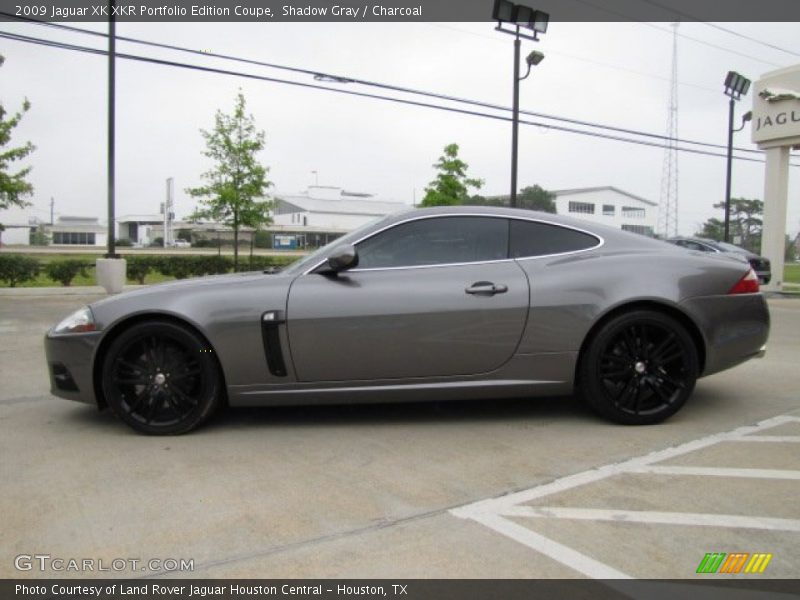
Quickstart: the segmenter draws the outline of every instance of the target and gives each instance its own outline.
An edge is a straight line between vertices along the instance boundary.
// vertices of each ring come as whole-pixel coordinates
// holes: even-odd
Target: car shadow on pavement
[[[482,400],[458,400],[439,402],[365,403],[358,404],[261,407],[225,407],[194,433],[269,428],[359,426],[372,427],[421,424],[494,423],[507,420],[521,422],[528,419],[540,426],[553,421],[591,421],[599,419],[573,396],[541,398]],[[110,410],[99,411],[88,407],[68,412],[66,418],[76,425],[112,429],[119,428],[120,432],[129,430]]]

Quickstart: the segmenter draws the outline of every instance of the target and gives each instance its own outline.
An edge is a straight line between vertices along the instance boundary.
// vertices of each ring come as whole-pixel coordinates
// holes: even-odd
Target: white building
[[[411,208],[404,203],[376,200],[372,194],[349,192],[337,187],[325,186],[310,186],[306,193],[297,195],[275,194],[276,205],[273,211],[273,222],[275,226],[294,228],[310,228],[314,230],[343,233],[350,231],[376,218]]]
[[[3,223],[4,230],[0,231],[0,245],[5,246],[25,246],[30,245],[30,238],[31,234],[36,228],[36,224],[21,225],[23,224],[13,224]]]
[[[161,214],[136,214],[122,216],[117,219],[117,239],[124,239],[129,240],[135,245],[142,245],[147,246],[157,237],[163,236],[163,230],[164,216]]]
[[[100,223],[98,217],[62,216],[53,224],[45,227],[53,246],[66,245],[106,246],[107,242],[107,227]]]
[[[612,186],[598,187],[558,190],[554,191],[557,214],[566,215],[585,220],[610,226],[645,235],[653,235],[656,227],[658,204]]]

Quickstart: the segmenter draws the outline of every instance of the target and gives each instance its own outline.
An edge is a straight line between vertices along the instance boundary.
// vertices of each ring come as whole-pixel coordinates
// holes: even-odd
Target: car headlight
[[[95,331],[97,329],[95,324],[93,315],[89,307],[83,307],[70,315],[57,324],[53,331],[56,333],[78,333]]]

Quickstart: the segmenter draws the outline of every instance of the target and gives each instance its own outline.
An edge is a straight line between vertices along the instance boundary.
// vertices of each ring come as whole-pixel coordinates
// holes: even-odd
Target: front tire
[[[693,340],[682,324],[668,315],[653,310],[636,310],[615,317],[605,323],[593,337],[581,358],[578,375],[578,392],[589,406],[603,417],[622,424],[639,425],[658,423],[675,414],[684,404],[693,391],[699,372],[699,363],[697,349]]]
[[[190,328],[168,321],[154,320],[136,324],[125,330],[110,345],[102,365],[102,389],[107,403],[120,418],[138,432],[153,435],[175,435],[185,433],[197,427],[212,415],[220,403],[222,381],[217,363],[208,344]]]

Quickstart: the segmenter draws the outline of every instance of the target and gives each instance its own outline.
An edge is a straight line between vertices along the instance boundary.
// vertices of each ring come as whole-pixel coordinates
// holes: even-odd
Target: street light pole
[[[742,127],[738,129],[734,130],[733,126],[734,116],[735,102],[748,92],[751,82],[746,78],[734,71],[729,71],[724,82],[725,89],[724,93],[729,97],[728,134],[727,159],[726,170],[726,189],[724,207],[724,242],[730,242],[730,212],[731,198],[732,164],[733,136],[735,131],[739,131],[744,127],[744,123],[750,119],[752,113],[748,113],[744,115]]]
[[[519,74],[521,42],[519,36],[519,26],[516,27],[517,33],[514,43],[513,92],[512,131],[511,175],[510,203],[510,207],[516,207],[517,201],[518,156],[519,105],[519,96],[520,78]]]
[[[115,246],[115,124],[115,23],[114,10],[115,0],[109,0],[108,77],[108,163],[107,167],[108,185],[108,207],[107,258],[117,258]]]
[[[493,20],[497,21],[496,30],[515,36],[514,43],[512,131],[511,172],[511,183],[509,201],[511,207],[517,206],[519,107],[519,95],[520,81],[524,79],[530,74],[531,68],[541,62],[544,56],[541,52],[534,52],[526,58],[528,70],[525,76],[520,77],[520,65],[521,37],[533,41],[538,41],[538,33],[546,33],[549,20],[548,14],[523,5],[514,4],[511,0],[495,0],[492,15]],[[521,33],[521,26],[527,29],[529,33]],[[504,24],[512,28],[504,28]]]
[[[731,195],[732,173],[732,161],[733,139],[734,130],[733,127],[735,102],[732,96],[729,101],[728,137],[727,156],[726,189],[725,198],[724,231],[724,241],[730,243],[730,213]]]

